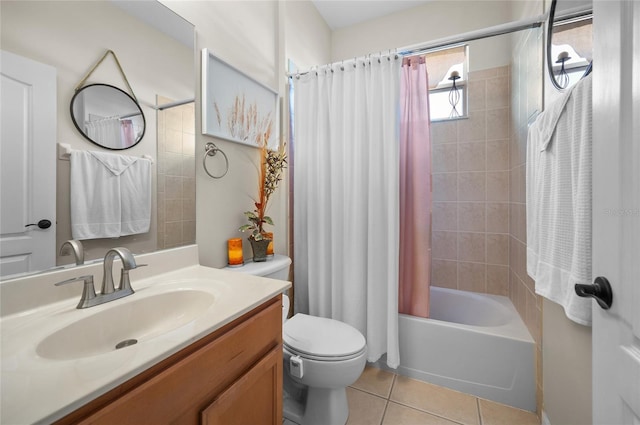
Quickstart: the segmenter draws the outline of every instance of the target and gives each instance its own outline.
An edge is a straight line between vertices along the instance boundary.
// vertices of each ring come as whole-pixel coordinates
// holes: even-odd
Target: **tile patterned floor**
[[[522,425],[539,425],[540,421],[535,414],[420,381],[412,379],[371,367],[367,367],[357,382],[347,389],[350,414],[347,425]]]

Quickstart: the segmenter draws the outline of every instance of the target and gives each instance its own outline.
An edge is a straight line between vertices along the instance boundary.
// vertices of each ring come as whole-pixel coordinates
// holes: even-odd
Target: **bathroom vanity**
[[[203,338],[65,417],[56,423],[61,424],[89,423],[102,424],[182,423],[187,424],[278,424],[282,422],[282,392],[281,300],[279,296],[258,307],[231,323]]]
[[[92,274],[97,278],[102,272],[102,264],[94,264],[0,283],[2,348],[2,423],[102,423],[106,424],[173,423],[231,423],[280,424],[282,420],[282,322],[281,293],[290,286],[289,282],[268,279],[199,266],[197,262],[197,246],[192,246],[135,257],[141,263],[149,263],[149,267],[131,271],[131,284],[136,294],[88,309],[75,309],[81,290],[81,283],[58,287],[52,285],[58,281],[81,275]],[[133,339],[138,342],[117,350],[113,342]],[[39,297],[32,297],[35,289],[42,291]]]

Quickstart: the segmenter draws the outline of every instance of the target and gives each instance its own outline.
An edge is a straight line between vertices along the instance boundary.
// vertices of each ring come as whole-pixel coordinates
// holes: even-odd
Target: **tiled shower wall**
[[[469,73],[468,94],[469,118],[452,121],[436,122],[432,124],[432,167],[433,189],[432,224],[432,285],[442,287],[509,296],[509,178],[510,88],[510,66],[504,66]]]
[[[196,218],[195,207],[195,134],[194,103],[166,109],[158,112],[158,163],[157,167],[158,183],[158,232],[157,237],[158,249],[170,248],[195,243]],[[158,104],[162,105],[171,102],[169,98],[158,98]]]
[[[542,109],[543,78],[542,43],[542,30],[536,29],[521,33],[516,41],[512,62],[511,84],[512,88],[511,101],[510,169],[509,220],[510,225],[509,232],[510,241],[509,248],[509,296],[536,342],[538,414],[541,414],[542,392],[542,297],[535,295],[534,282],[526,273],[526,189],[525,182],[527,137],[528,125]]]

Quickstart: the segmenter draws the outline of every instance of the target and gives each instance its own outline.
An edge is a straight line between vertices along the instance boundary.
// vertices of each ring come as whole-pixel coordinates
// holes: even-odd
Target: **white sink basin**
[[[192,289],[180,289],[156,294],[134,300],[135,295],[125,298],[121,302],[94,314],[89,310],[84,310],[88,315],[56,331],[45,338],[37,345],[36,352],[40,357],[56,360],[66,360],[79,359],[104,354],[149,340],[186,325],[199,317],[213,305],[216,297],[209,292]]]

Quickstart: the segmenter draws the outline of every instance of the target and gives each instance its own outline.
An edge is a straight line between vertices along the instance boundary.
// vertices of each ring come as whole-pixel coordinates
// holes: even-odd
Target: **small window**
[[[438,121],[467,117],[467,84],[466,86],[468,67],[468,45],[459,45],[426,53],[425,57],[429,78],[430,121]],[[454,81],[458,94],[452,93],[453,81],[449,79],[453,73],[457,73],[459,78]]]
[[[462,85],[458,87],[458,83],[457,86],[460,91],[459,101],[456,105],[456,111],[453,111],[453,108],[450,102],[450,89],[432,90],[429,91],[429,99],[430,121],[437,121],[461,118],[461,117],[466,116],[465,92],[466,86]]]

